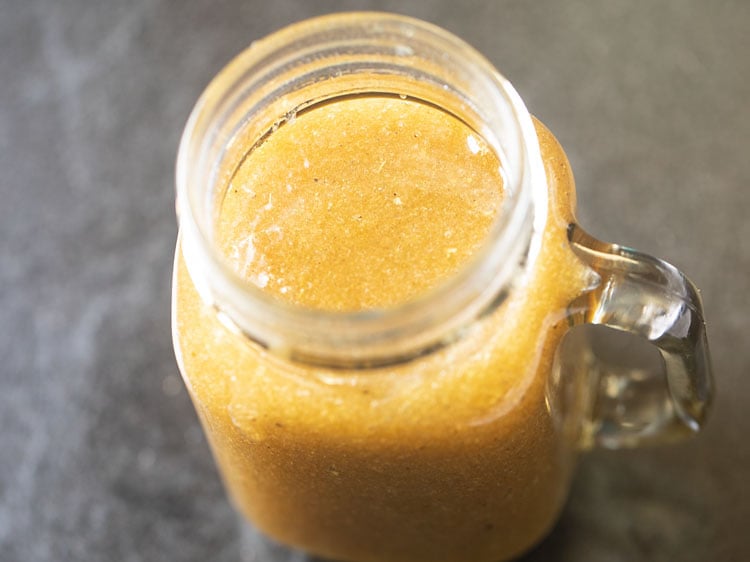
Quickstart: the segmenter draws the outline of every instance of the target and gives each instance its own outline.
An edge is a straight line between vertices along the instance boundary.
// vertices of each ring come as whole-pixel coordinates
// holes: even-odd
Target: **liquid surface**
[[[222,207],[218,230],[219,243],[237,271],[253,283],[281,299],[314,308],[333,310],[357,310],[394,305],[423,294],[464,265],[484,240],[501,206],[503,190],[500,162],[481,137],[456,118],[432,106],[398,97],[354,97],[315,106],[283,125],[247,155],[231,182]]]
[[[542,537],[556,519],[568,489],[573,443],[562,432],[556,396],[548,394],[554,354],[567,327],[567,306],[588,285],[587,273],[570,249],[566,233],[573,216],[573,180],[566,157],[552,135],[536,123],[549,186],[549,209],[541,249],[528,277],[494,313],[477,322],[462,339],[436,353],[399,366],[367,371],[331,371],[285,363],[224,327],[213,308],[200,299],[179,252],[175,277],[175,346],[181,369],[234,504],[259,528],[280,541],[332,559],[366,562],[495,562],[517,555]],[[497,199],[494,155],[474,154],[465,131],[448,117],[398,101],[385,112],[356,110],[330,124],[330,111],[311,111],[292,126],[282,126],[254,155],[258,160],[235,175],[233,188],[255,190],[255,199],[239,192],[226,198],[220,231],[226,252],[249,278],[277,297],[324,308],[347,309],[397,302],[433,284],[456,268],[445,253],[455,243],[457,259],[468,260],[489,224]],[[325,191],[307,201],[306,212],[284,223],[282,237],[273,228],[296,199],[283,199],[289,169],[313,181],[295,181],[291,191],[337,178],[321,171],[330,160],[329,169],[354,174],[363,182],[344,194]],[[382,163],[381,146],[397,137],[413,143],[408,133],[400,137],[398,122],[408,115],[448,134],[433,135],[432,159],[418,152]],[[366,172],[349,170],[346,157],[332,156],[330,148],[312,150],[317,134],[347,130],[343,154],[370,159]],[[377,218],[365,235],[352,217],[366,209]],[[476,183],[481,203],[466,197],[466,177],[492,179]],[[377,191],[386,172],[401,192]],[[323,222],[330,202],[338,218],[331,232]],[[435,180],[435,193],[418,191],[425,177]],[[383,272],[391,261],[399,264],[399,280]],[[253,172],[269,179],[270,189],[251,182]],[[378,244],[381,236],[402,246],[398,250]],[[473,215],[472,221],[459,216],[454,205]],[[445,241],[444,231],[456,228],[452,242]],[[363,276],[351,265],[353,260],[369,273]],[[349,258],[336,259],[339,243]],[[414,210],[423,206],[432,209],[423,215]]]

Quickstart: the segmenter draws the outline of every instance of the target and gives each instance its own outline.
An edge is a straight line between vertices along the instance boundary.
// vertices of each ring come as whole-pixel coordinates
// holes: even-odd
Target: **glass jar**
[[[498,561],[518,555],[543,537],[556,520],[567,494],[576,452],[590,446],[618,447],[671,439],[699,430],[712,392],[701,302],[694,286],[672,265],[632,250],[595,241],[574,223],[574,184],[567,158],[550,132],[530,116],[512,86],[476,51],[449,33],[418,20],[387,14],[359,13],[328,16],[298,23],[252,45],[217,76],[199,100],[185,129],[177,161],[177,207],[180,225],[173,287],[173,334],[178,362],[230,495],[239,511],[272,538],[314,554],[355,562]],[[460,120],[497,156],[502,172],[502,203],[480,246],[467,262],[437,286],[396,305],[344,312],[306,307],[280,300],[238,273],[217,240],[217,226],[232,178],[246,157],[283,128],[324,105],[369,94],[416,101]],[[663,360],[663,370],[618,369],[597,359],[585,345],[560,346],[571,327],[583,324],[600,324],[640,336],[655,346]]]

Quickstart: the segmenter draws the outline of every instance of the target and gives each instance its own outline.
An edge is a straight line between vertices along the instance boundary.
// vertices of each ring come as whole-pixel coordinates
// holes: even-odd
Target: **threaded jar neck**
[[[546,217],[547,186],[536,136],[529,114],[512,86],[474,49],[442,29],[414,19],[382,13],[353,13],[327,16],[295,24],[251,45],[228,65],[208,86],[191,114],[180,144],[177,162],[177,201],[182,251],[193,282],[205,303],[214,306],[227,324],[270,351],[291,360],[332,368],[365,368],[400,363],[428,353],[455,340],[462,328],[500,305],[521,282],[537,254]],[[459,118],[480,134],[502,163],[504,199],[488,236],[475,255],[455,274],[430,291],[396,307],[350,312],[313,310],[281,302],[240,276],[230,265],[216,243],[215,226],[228,183],[223,170],[235,169],[245,154],[240,150],[262,139],[305,108],[341,97],[363,94],[400,95],[431,104]]]

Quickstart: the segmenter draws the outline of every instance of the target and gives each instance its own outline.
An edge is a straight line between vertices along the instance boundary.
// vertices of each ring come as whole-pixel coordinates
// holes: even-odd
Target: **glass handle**
[[[631,249],[599,241],[589,235],[576,224],[569,227],[569,239],[574,251],[599,276],[599,282],[583,294],[572,306],[574,322],[600,325],[642,337],[657,349],[662,360],[662,368],[648,369],[625,368],[597,357],[590,348],[586,354],[589,377],[588,406],[581,437],[583,447],[599,446],[615,448],[674,440],[698,431],[704,423],[712,395],[712,374],[702,305],[698,290],[684,274],[666,262]]]

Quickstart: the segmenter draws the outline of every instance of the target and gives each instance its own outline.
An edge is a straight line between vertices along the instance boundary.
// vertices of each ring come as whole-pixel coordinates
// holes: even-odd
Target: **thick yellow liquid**
[[[313,108],[277,130],[245,159],[233,178],[223,204],[218,230],[221,247],[240,273],[278,298],[305,306],[329,310],[359,310],[396,305],[424,293],[464,264],[485,238],[502,202],[503,186],[499,160],[482,139],[461,121],[432,106],[395,97],[353,97]]]
[[[556,348],[566,328],[565,307],[582,291],[588,273],[570,251],[565,232],[573,213],[573,181],[565,155],[549,132],[537,125],[549,183],[550,206],[543,246],[525,286],[514,291],[498,310],[475,325],[460,341],[434,354],[400,366],[368,371],[333,372],[284,363],[225,328],[198,296],[179,253],[175,281],[176,346],[181,369],[235,505],[262,530],[278,540],[326,557],[361,562],[491,562],[517,555],[542,537],[553,523],[563,503],[569,480],[572,444],[564,440],[547,401],[547,382]],[[432,107],[395,98],[352,98],[310,109],[282,127],[250,153],[233,176],[217,227],[218,242],[239,273],[277,298],[320,309],[349,310],[396,305],[425,292],[465,263],[483,240],[502,200],[502,179],[497,160],[481,139],[461,122]]]

